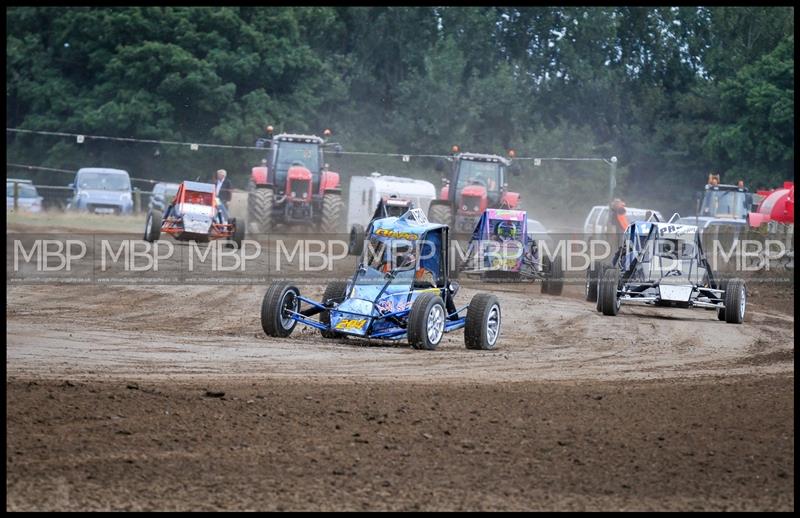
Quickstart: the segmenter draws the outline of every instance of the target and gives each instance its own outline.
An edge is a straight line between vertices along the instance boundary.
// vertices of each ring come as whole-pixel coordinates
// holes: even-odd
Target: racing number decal
[[[343,319],[336,324],[335,328],[347,330],[352,329],[356,329],[360,330],[366,323],[366,319]]]

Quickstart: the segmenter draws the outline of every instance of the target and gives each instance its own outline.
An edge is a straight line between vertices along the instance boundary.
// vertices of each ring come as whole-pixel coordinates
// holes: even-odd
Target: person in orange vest
[[[626,215],[625,203],[620,199],[616,197],[611,203],[609,207],[608,225],[609,229],[613,229],[617,233],[624,233],[629,224]]]

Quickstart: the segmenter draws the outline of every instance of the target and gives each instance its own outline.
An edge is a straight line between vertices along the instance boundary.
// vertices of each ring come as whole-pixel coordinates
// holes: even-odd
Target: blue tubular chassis
[[[308,326],[324,331],[330,331],[370,339],[398,340],[407,337],[407,318],[411,311],[410,309],[375,315],[339,310],[308,298],[301,296],[297,297],[300,302],[312,306],[304,310],[296,311],[286,310],[287,316],[293,320]],[[340,314],[369,319],[369,324],[364,334],[356,333],[350,333],[342,329],[334,329],[331,324],[325,324],[310,317],[323,312],[333,310]],[[458,316],[467,310],[468,306],[464,306],[448,316],[445,325],[445,333],[455,331],[464,327],[466,323],[466,316]],[[376,322],[393,320],[394,327],[382,330],[373,334],[372,330]]]

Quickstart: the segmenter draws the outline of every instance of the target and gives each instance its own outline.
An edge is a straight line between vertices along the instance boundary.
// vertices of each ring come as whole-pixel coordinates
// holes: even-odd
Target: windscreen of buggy
[[[678,239],[666,238],[661,238],[657,240],[656,245],[657,255],[663,258],[673,260],[690,260],[694,258],[695,254],[695,245],[690,241]]]
[[[192,214],[208,216],[212,216],[213,212],[212,204],[214,193],[191,191],[185,191],[182,203],[178,204],[178,212],[182,214]]]
[[[383,285],[390,281],[392,285],[410,285],[413,280],[418,260],[418,245],[412,241],[393,239],[384,239],[374,236],[368,241],[362,256],[359,270],[355,278],[355,285]],[[389,273],[393,273],[394,278],[389,277]]]
[[[512,240],[517,241],[521,240],[524,234],[522,221],[516,221],[496,219],[497,220],[490,220],[489,229],[489,239],[496,241],[503,241]]]

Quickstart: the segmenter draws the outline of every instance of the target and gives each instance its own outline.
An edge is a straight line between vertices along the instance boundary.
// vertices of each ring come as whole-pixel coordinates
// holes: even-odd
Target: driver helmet
[[[504,240],[511,240],[516,239],[517,235],[517,229],[515,225],[511,222],[507,221],[503,221],[497,225],[496,233],[498,237]]]

